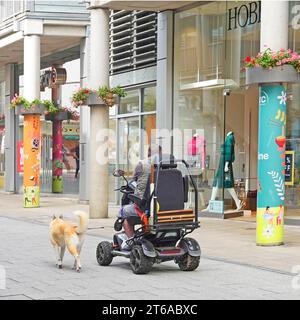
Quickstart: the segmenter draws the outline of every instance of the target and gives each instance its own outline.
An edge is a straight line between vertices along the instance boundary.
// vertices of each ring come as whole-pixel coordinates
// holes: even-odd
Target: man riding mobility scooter
[[[124,232],[119,232],[114,235],[113,242],[103,241],[98,244],[96,252],[97,262],[102,266],[106,266],[110,264],[115,256],[122,256],[130,259],[130,263],[132,270],[135,274],[145,274],[150,271],[154,263],[158,263],[173,260],[178,264],[180,269],[184,271],[194,271],[199,265],[201,252],[199,244],[192,238],[185,236],[199,227],[197,207],[198,209],[198,194],[197,187],[189,171],[187,163],[183,160],[173,160],[166,162],[161,161],[156,164],[151,164],[151,171],[148,178],[147,189],[143,198],[137,197],[134,193],[135,184],[127,181],[122,170],[116,170],[113,176],[123,177],[127,184],[119,189],[123,194],[122,201],[122,205],[133,202],[138,217],[133,217],[127,218],[128,222],[133,225],[139,224],[143,225],[134,232],[134,236],[126,240]],[[191,182],[195,192],[195,209],[185,209],[185,205],[188,201],[188,197],[189,179]],[[122,227],[122,219],[118,218],[114,227],[116,231],[120,231]],[[177,165],[184,165],[188,173],[183,177]],[[126,249],[123,249],[122,243],[126,241]]]

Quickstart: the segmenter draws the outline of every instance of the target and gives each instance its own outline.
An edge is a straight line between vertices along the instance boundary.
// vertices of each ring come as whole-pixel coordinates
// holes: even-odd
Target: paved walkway
[[[0,242],[5,245],[0,246],[0,265],[5,266],[7,278],[5,290],[0,290],[0,299],[101,299],[105,300],[138,299],[146,300],[157,299],[253,299],[299,299],[300,291],[291,289],[293,277],[290,275],[262,270],[232,263],[203,258],[199,268],[193,272],[183,272],[172,262],[154,266],[153,270],[148,275],[133,275],[127,260],[122,258],[115,258],[111,266],[107,267],[100,267],[97,263],[95,257],[95,249],[101,238],[89,235],[86,239],[81,258],[83,269],[80,274],[71,269],[73,261],[67,252],[64,267],[61,271],[55,267],[54,255],[49,243],[48,226],[40,224],[0,217]]]
[[[276,247],[262,247],[256,246],[255,239],[256,227],[254,222],[242,221],[238,219],[232,219],[224,220],[209,218],[201,218],[201,227],[193,232],[192,236],[199,241],[204,256],[221,260],[234,262],[252,266],[257,266],[262,268],[278,270],[282,272],[290,273],[294,265],[300,265],[300,226],[285,226],[285,245]],[[76,221],[71,211],[78,210],[83,210],[88,211],[88,206],[81,204],[75,199],[51,197],[41,197],[41,208],[27,209],[22,208],[22,196],[18,195],[12,195],[0,194],[0,216],[37,223],[48,225],[53,214],[63,214],[65,218]],[[109,214],[111,218],[107,219],[96,219],[90,220],[88,233],[93,235],[111,239],[114,232],[113,228],[114,218],[116,216],[118,207],[111,207]]]
[[[0,299],[12,298],[29,299],[70,299],[76,298],[113,299],[168,299],[172,298],[177,299],[231,299],[244,298],[249,299],[262,298],[282,299],[289,298],[296,299],[300,298],[300,290],[295,290],[291,287],[296,275],[291,273],[293,266],[300,265],[300,227],[285,227],[285,245],[278,247],[256,247],[255,242],[255,224],[234,219],[222,220],[205,218],[201,219],[201,228],[193,232],[192,236],[198,240],[202,249],[201,267],[196,271],[191,273],[181,272],[173,262],[157,265],[149,275],[139,276],[133,274],[126,259],[116,258],[110,267],[99,267],[95,258],[95,249],[101,239],[112,239],[114,218],[90,220],[88,233],[82,256],[83,271],[80,275],[71,270],[73,262],[70,255],[66,253],[65,267],[62,271],[55,268],[54,254],[49,242],[48,227],[52,214],[62,214],[68,219],[76,221],[71,212],[76,209],[88,210],[88,206],[80,204],[74,199],[43,197],[40,208],[30,209],[22,209],[22,197],[18,195],[10,195],[0,194],[0,264],[6,268],[7,276],[7,290],[0,290]],[[114,216],[117,208],[111,208],[110,215]]]

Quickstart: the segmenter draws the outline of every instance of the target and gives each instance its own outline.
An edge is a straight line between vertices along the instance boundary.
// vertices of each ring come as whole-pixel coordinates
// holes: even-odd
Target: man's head
[[[160,145],[153,144],[149,146],[148,151],[148,158],[152,157],[156,155],[159,155],[161,158],[162,153],[162,149]]]

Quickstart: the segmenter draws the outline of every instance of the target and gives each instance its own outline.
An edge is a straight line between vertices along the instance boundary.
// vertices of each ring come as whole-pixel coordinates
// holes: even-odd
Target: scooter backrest
[[[159,204],[159,211],[163,211],[180,210],[184,209],[184,203],[185,197],[183,179],[182,175],[180,170],[174,169],[163,169],[165,170],[160,170],[158,176],[156,184],[156,192],[157,200]]]

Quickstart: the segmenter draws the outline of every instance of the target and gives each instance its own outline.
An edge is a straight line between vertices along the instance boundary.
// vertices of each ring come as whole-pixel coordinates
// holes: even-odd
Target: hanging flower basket
[[[112,88],[108,88],[107,86],[103,86],[98,89],[98,95],[104,102],[107,106],[111,107],[118,103],[121,97],[125,97],[127,95],[125,91],[119,86]]]
[[[300,82],[300,77],[299,73],[295,70],[293,66],[289,65],[285,65],[281,66],[275,67],[271,69],[267,69],[260,67],[250,69],[246,69],[246,85],[264,83],[282,83],[280,82],[287,83],[291,82],[293,83]]]
[[[16,93],[11,101],[10,107],[15,109],[15,113],[16,115],[37,114],[42,114],[46,112],[47,111],[51,113],[53,112],[57,112],[58,109],[51,100],[44,100],[36,99],[31,102],[30,102],[23,97],[18,95]]]
[[[58,112],[54,113],[47,112],[45,115],[45,120],[50,121],[61,121],[68,120],[69,118],[68,112],[64,110],[59,110]]]
[[[31,108],[27,108],[25,105],[21,104],[22,105],[17,105],[15,108],[15,114],[18,115],[28,115],[37,114],[41,115],[45,113],[46,109],[46,106],[43,104],[34,104],[29,107]]]
[[[98,105],[101,106],[106,105],[104,101],[100,98],[99,97],[97,93],[95,92],[91,92],[85,102],[86,105],[90,106],[94,106]]]
[[[98,91],[85,88],[81,88],[76,92],[72,96],[71,100],[74,107],[77,107],[82,105],[95,106],[102,106],[104,105],[110,107],[114,106],[115,104],[119,102],[120,97],[124,97],[128,94],[119,86],[112,88],[105,86],[101,86],[103,87],[99,87]]]
[[[300,57],[298,53],[294,52],[290,49],[281,49],[278,51],[272,51],[269,47],[264,51],[259,53],[254,57],[247,56],[243,61],[244,63],[244,68],[246,71],[246,85],[262,83],[295,82],[300,82]]]

